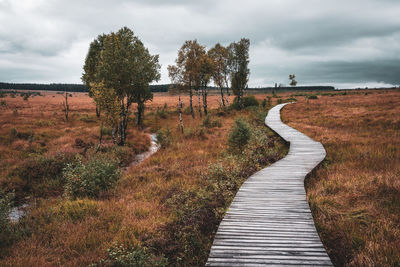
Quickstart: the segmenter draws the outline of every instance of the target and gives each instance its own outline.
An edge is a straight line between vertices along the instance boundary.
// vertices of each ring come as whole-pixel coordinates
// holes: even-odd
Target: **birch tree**
[[[209,56],[212,61],[213,67],[212,79],[213,79],[215,85],[219,87],[223,109],[226,109],[225,99],[224,92],[224,86],[228,89],[229,85],[227,82],[229,74],[228,69],[228,51],[225,47],[218,43],[207,52]],[[229,106],[229,101],[227,98],[227,103]],[[229,95],[229,91],[227,91],[227,95]]]
[[[208,54],[205,53],[201,56],[200,61],[200,65],[199,69],[198,74],[199,89],[201,90],[203,103],[203,110],[205,115],[207,115],[207,103],[208,89],[208,85],[211,79],[213,73],[213,69],[214,69],[212,60]]]
[[[193,106],[193,91],[195,90],[198,83],[198,74],[200,66],[200,59],[203,54],[205,54],[205,47],[200,45],[196,40],[189,40],[184,43],[178,52],[178,55],[176,61],[176,65],[172,66],[177,73],[180,73],[176,76],[176,80],[175,82],[181,86],[189,92],[189,103],[191,114],[194,119],[195,116]]]
[[[231,84],[232,90],[238,99],[239,108],[243,108],[242,102],[242,98],[248,82],[250,72],[248,68],[249,60],[249,49],[250,43],[249,39],[243,38],[239,42],[233,43],[232,47],[233,53],[231,64],[232,70]]]
[[[99,42],[99,53],[92,52],[98,57],[96,60],[85,62],[84,70],[85,72],[82,77],[82,80],[89,81],[93,78],[94,82],[89,84],[89,86],[97,86],[97,94],[105,96],[116,96],[112,99],[117,101],[119,109],[119,117],[115,126],[116,130],[117,143],[120,145],[125,145],[126,134],[129,118],[129,109],[134,102],[138,103],[138,116],[142,118],[144,107],[144,102],[152,98],[152,94],[149,90],[149,83],[159,80],[160,76],[159,71],[158,56],[151,56],[137,36],[129,28],[125,27],[116,32],[108,34],[101,37],[101,42]],[[95,100],[101,99],[97,96],[94,100],[102,107],[107,108],[111,108]],[[96,41],[88,50],[90,54],[92,48],[96,52]],[[90,73],[94,68],[94,74]],[[88,55],[90,59],[93,57]],[[91,64],[95,65],[93,68]]]
[[[85,59],[85,63],[83,68],[84,72],[82,75],[82,81],[86,86],[90,97],[93,97],[93,94],[91,85],[97,84],[100,82],[97,76],[97,69],[100,63],[100,54],[103,49],[103,42],[106,36],[107,35],[103,34],[98,36],[95,40],[90,43],[89,49],[87,55]],[[98,104],[96,103],[96,117],[100,117],[101,110]]]

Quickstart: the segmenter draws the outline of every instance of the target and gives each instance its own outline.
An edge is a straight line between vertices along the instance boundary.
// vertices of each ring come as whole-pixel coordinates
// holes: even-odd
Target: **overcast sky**
[[[145,1],[133,0],[0,0],[0,81],[7,82],[80,83],[83,63],[90,43],[99,34],[117,30],[124,26],[130,27],[149,49],[151,54],[159,54],[162,67],[160,83],[170,83],[166,67],[174,62],[178,50],[185,40],[196,39],[208,48],[219,42],[226,45],[243,37],[250,38],[250,77],[249,86],[271,86],[275,83],[288,84],[288,74],[296,73],[298,85],[324,84],[339,87],[391,86],[400,84],[400,0],[260,0],[256,1],[210,0],[149,0]]]

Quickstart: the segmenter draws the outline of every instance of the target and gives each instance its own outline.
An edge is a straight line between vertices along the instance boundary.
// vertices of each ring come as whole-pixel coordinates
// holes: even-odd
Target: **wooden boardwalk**
[[[285,158],[254,174],[245,181],[239,190],[218,229],[212,246],[206,266],[288,266],[292,265],[309,266],[333,266],[322,244],[315,228],[312,215],[307,201],[304,185],[304,177],[325,158],[326,153],[322,145],[296,130],[284,124],[280,118],[280,110],[285,104],[275,106],[270,110],[265,120],[266,124],[283,138],[290,143],[290,149],[288,154]]]

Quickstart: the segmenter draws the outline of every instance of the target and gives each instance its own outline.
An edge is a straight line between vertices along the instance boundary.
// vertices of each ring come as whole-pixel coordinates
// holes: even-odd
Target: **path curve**
[[[326,153],[321,143],[314,141],[305,135],[283,123],[280,117],[280,110],[287,104],[280,104],[270,110],[264,123],[291,144],[288,155],[282,159],[254,174],[245,181],[237,193],[218,229],[212,246],[206,266],[263,266],[267,265],[280,266],[296,265],[325,266],[333,266],[316,231],[312,215],[307,201],[304,185],[304,177],[325,158]]]

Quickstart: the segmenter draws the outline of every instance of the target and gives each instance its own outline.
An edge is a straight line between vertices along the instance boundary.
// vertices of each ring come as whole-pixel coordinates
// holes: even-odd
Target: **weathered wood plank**
[[[294,129],[282,123],[280,116],[280,110],[286,104],[281,104],[271,109],[265,120],[266,125],[276,132],[290,144],[289,153],[285,158],[260,171],[249,177],[239,190],[219,227],[212,246],[206,266],[286,266],[290,265],[333,266],[325,250],[316,231],[310,209],[306,199],[306,193],[304,187],[304,178],[315,166],[325,158],[326,153],[322,145]]]

